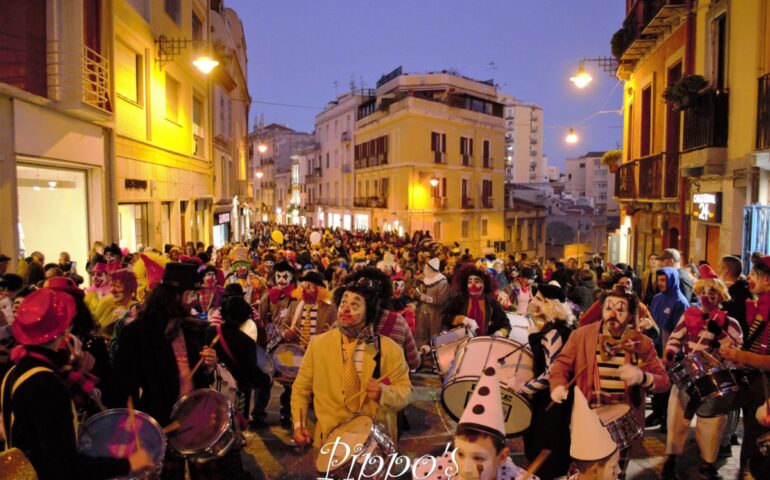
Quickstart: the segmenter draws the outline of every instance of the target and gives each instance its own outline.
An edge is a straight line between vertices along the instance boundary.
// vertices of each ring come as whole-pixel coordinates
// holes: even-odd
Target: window
[[[203,25],[202,21],[194,11],[192,14],[192,37],[193,41],[204,41],[203,32]]]
[[[543,224],[542,222],[538,222],[537,227],[537,241],[540,242],[542,241],[543,228]]]
[[[713,65],[713,75],[714,84],[717,90],[724,90],[725,86],[726,58],[726,15],[722,14],[713,21],[712,28],[712,39]]]
[[[177,25],[181,25],[181,0],[164,0],[164,9],[167,14],[172,18]]]
[[[203,101],[197,95],[193,95],[192,110],[193,113],[192,118],[194,129],[194,134],[201,136],[203,136]]]
[[[493,167],[492,163],[492,159],[490,157],[491,144],[489,140],[483,140],[483,151],[482,155],[483,161],[483,166],[486,168],[491,168]]]
[[[434,163],[445,163],[444,155],[446,152],[446,133],[432,132],[431,135],[431,150],[434,154]]]
[[[142,98],[143,60],[143,56],[136,53],[121,41],[117,40],[115,46],[115,65],[116,69],[115,82],[116,93],[123,98],[137,104],[141,104]]]
[[[330,157],[329,153],[326,153],[326,168],[328,169],[330,166]]]
[[[585,163],[580,163],[579,166],[579,168],[585,168]]]
[[[461,238],[467,238],[469,235],[469,221],[467,220],[462,220],[461,225]]]
[[[165,81],[165,89],[166,111],[165,116],[167,119],[177,123],[179,115],[180,91],[180,83],[172,77],[166,72]]]
[[[486,219],[482,219],[481,222],[481,235],[483,236],[487,236],[488,234],[488,220]]]
[[[651,151],[652,121],[652,87],[648,86],[642,90],[642,105],[640,133],[640,156],[643,157],[650,155]]]
[[[473,139],[465,137],[460,137],[460,153],[462,157],[462,164],[465,166],[471,166],[473,154]]]

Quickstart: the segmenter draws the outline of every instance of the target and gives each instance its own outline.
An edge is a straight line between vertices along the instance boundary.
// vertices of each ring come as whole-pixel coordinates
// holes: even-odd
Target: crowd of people
[[[476,381],[457,411],[448,412],[458,420],[453,458],[459,477],[489,480],[526,477],[529,473],[511,462],[505,439],[522,433],[526,457],[540,478],[625,478],[628,463],[646,428],[659,427],[667,436],[663,478],[679,478],[676,458],[682,454],[694,416],[702,478],[719,479],[715,462],[729,453],[742,417],[741,472],[768,479],[767,447],[770,425],[766,371],[770,369],[770,257],[755,254],[747,278],[740,258],[726,255],[718,265],[685,265],[675,248],[648,257],[648,268],[638,276],[628,264],[607,264],[600,255],[541,262],[525,255],[475,256],[461,246],[436,243],[426,231],[400,237],[388,232],[329,230],[263,223],[255,225],[250,241],[216,248],[199,243],[130,252],[113,244],[94,243],[82,276],[65,251],[54,264],[39,251],[20,261],[17,273],[6,272],[10,258],[0,254],[0,404],[7,457],[22,455],[39,478],[108,478],[159,469],[163,478],[249,478],[242,464],[242,431],[267,426],[267,407],[273,387],[280,390],[280,424],[291,432],[294,443],[321,449],[352,419],[368,416],[395,442],[408,429],[413,376],[417,371],[438,372],[447,388],[456,369],[470,370]],[[114,420],[115,444],[102,452],[82,433]],[[456,331],[463,338],[444,365],[437,354],[440,336]],[[507,353],[497,362],[489,360],[471,368],[458,352],[462,350]],[[507,373],[505,359],[523,349],[529,359],[529,375]],[[520,398],[531,416],[522,429],[515,426],[517,414],[500,392]],[[170,439],[160,447],[137,432],[156,429]],[[229,416],[210,405],[220,405],[209,387],[228,400]],[[214,419],[221,424],[211,438],[206,436]],[[645,419],[647,398],[653,410]]]

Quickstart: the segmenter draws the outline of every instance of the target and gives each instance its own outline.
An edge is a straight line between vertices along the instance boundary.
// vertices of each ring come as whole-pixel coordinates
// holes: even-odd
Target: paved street
[[[431,374],[419,373],[412,378],[415,386],[413,402],[406,411],[412,429],[404,434],[399,444],[400,453],[414,459],[428,453],[440,455],[451,436],[456,424],[447,415],[439,403],[440,383],[438,377]],[[275,424],[268,429],[247,433],[247,450],[253,457],[248,457],[247,468],[259,478],[308,480],[318,478],[313,467],[312,450],[308,448],[303,453],[290,445],[290,433]],[[665,458],[665,435],[658,433],[658,427],[647,432],[642,449],[634,453],[627,478],[641,480],[658,478]],[[678,462],[683,479],[697,479],[699,460],[693,434],[687,445],[685,456]],[[740,447],[733,448],[733,457],[718,462],[723,480],[731,480],[736,477],[738,469],[738,456]],[[268,423],[278,424],[278,396],[282,390],[275,386],[269,408]],[[524,463],[521,440],[513,439],[510,443],[515,462],[520,465]]]

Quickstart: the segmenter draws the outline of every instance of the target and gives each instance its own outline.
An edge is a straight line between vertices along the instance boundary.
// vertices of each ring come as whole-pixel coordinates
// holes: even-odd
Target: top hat
[[[196,265],[187,263],[175,262],[169,262],[165,268],[161,284],[184,290],[191,290],[200,288],[199,278]]]

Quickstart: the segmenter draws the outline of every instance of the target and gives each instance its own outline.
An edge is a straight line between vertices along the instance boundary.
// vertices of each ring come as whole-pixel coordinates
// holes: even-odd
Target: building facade
[[[614,175],[610,174],[608,166],[601,162],[604,152],[589,152],[582,156],[565,160],[565,192],[574,199],[585,199],[596,209],[597,213],[616,217],[620,216],[618,206],[613,197],[615,180]]]
[[[520,101],[509,95],[499,95],[499,101],[504,104],[505,132],[505,165],[506,183],[539,183],[548,180],[547,156],[543,155],[543,112],[542,107]]]
[[[400,68],[379,79],[374,97],[358,106],[353,164],[355,172],[353,227],[399,232],[429,231],[437,241],[447,243],[456,241],[475,254],[505,250],[503,220],[505,131],[502,105],[499,101],[495,86],[445,72],[415,75],[403,73]]]

